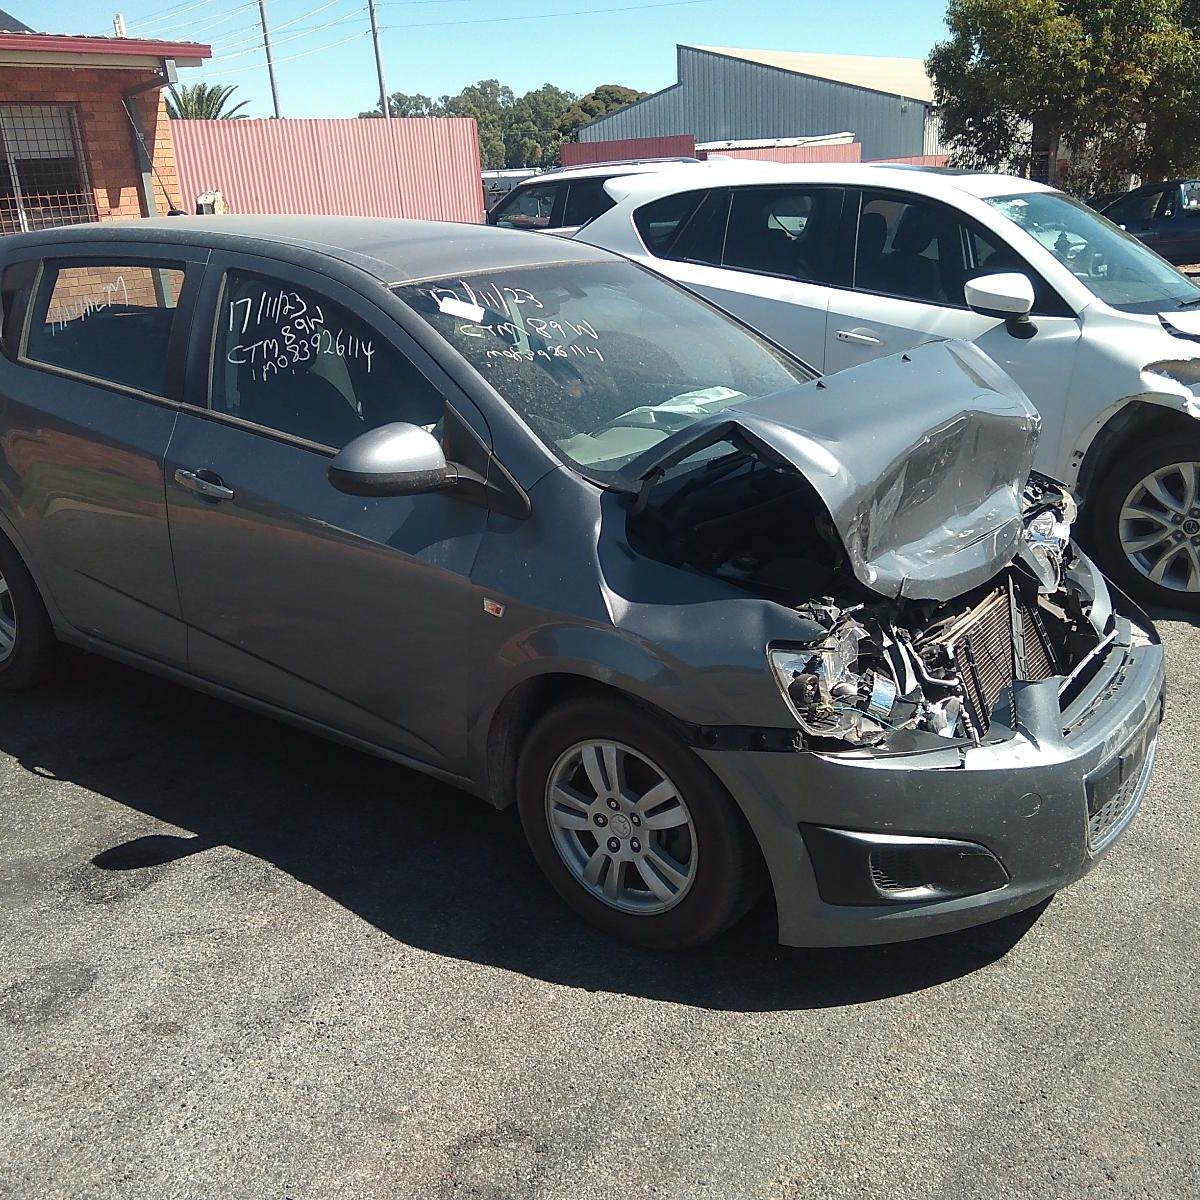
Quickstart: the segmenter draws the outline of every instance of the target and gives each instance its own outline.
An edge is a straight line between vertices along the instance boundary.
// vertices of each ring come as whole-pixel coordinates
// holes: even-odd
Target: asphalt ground
[[[1092,874],[1037,911],[974,931],[896,947],[799,952],[775,946],[768,905],[714,946],[682,955],[654,955],[618,946],[580,925],[546,888],[525,852],[514,817],[423,778],[95,658],[79,658],[62,684],[0,701],[0,1196],[8,1198],[479,1198],[857,1198],[1144,1197],[1163,1200],[1200,1196],[1200,927],[1198,825],[1200,662],[1194,625],[1166,619],[1171,695],[1155,779],[1130,834]]]

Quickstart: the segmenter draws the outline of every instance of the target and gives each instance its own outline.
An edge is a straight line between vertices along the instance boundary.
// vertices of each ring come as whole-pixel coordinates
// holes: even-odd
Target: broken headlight
[[[810,606],[805,612],[828,626],[822,640],[799,646],[770,648],[768,655],[773,675],[801,729],[811,737],[832,739],[858,746],[876,746],[900,730],[919,730],[953,739],[960,734],[962,706],[955,680],[933,678],[927,671],[904,636],[864,614],[862,622],[850,615],[854,610],[839,610],[831,606]],[[933,686],[934,698],[921,685]]]

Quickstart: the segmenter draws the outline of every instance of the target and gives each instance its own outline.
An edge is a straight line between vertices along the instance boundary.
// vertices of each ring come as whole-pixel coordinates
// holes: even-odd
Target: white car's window
[[[531,186],[515,189],[493,214],[491,222],[502,227],[525,229],[542,229],[550,226],[555,203],[564,185],[563,183]]]
[[[1044,246],[1101,300],[1122,311],[1148,313],[1200,306],[1200,288],[1135,238],[1087,206],[1058,192],[1030,192],[990,198],[985,202]]]
[[[849,282],[849,263],[837,261],[839,246],[838,228],[843,192],[836,188],[816,188],[791,186],[734,188],[721,265],[728,268],[766,273],[804,281],[832,284]]]
[[[454,346],[539,437],[566,460],[602,480],[671,434],[746,398],[768,394],[812,377],[810,370],[673,285],[627,262],[516,268],[400,286],[395,292]]]
[[[574,181],[569,184],[562,225],[569,227],[584,225],[612,207],[615,203],[604,190],[604,178],[591,179]]]
[[[938,305],[965,307],[964,284],[969,279],[987,273],[1025,268],[1011,251],[947,207],[919,199],[864,192],[860,209],[854,287]]]

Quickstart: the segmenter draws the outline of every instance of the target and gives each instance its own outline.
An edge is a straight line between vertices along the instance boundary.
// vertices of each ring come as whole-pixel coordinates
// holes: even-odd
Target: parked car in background
[[[1103,208],[1103,215],[1137,238],[1170,262],[1176,264],[1200,264],[1200,179],[1186,179],[1148,184],[1114,200]]]
[[[1031,905],[1094,866],[1133,818],[1151,773],[1163,695],[1163,653],[1151,624],[1070,543],[1073,502],[1061,486],[1030,472],[1041,420],[1017,387],[974,346],[949,341],[824,378],[668,280],[585,244],[472,226],[337,218],[228,217],[77,226],[8,238],[0,251],[0,687],[20,688],[46,672],[56,638],[109,655],[415,767],[518,810],[535,858],[566,901],[601,928],[645,946],[695,945],[739,919],[770,879],[785,943],[836,944],[897,940],[975,924]]]
[[[603,188],[607,179],[660,171],[664,166],[700,162],[693,158],[643,160],[622,160],[547,171],[516,185],[487,212],[487,223],[501,227],[569,235],[611,206],[613,202]]]
[[[1090,208],[1044,185],[1007,176],[853,164],[779,166],[741,163],[735,172],[711,164],[703,177],[664,173],[606,185],[617,204],[576,235],[579,239],[618,251],[697,291],[828,373],[946,336],[973,340],[1017,380],[1046,419],[1036,466],[1076,490],[1084,504],[1086,542],[1119,587],[1147,601],[1200,607],[1200,287]]]
[[[540,168],[485,170],[481,172],[485,212],[496,205],[518,185],[541,174]]]

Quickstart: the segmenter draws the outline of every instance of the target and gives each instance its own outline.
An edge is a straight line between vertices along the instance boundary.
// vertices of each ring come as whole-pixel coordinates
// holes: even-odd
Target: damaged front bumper
[[[697,751],[741,805],[762,847],[775,886],[781,943],[806,946],[869,944],[923,937],[983,923],[1029,907],[1086,873],[1129,825],[1150,779],[1165,687],[1163,650],[1146,616],[1114,592],[1116,628],[1100,670],[1062,707],[1059,677],[1014,685],[1012,734],[1002,740],[907,753],[722,750],[701,748]]]

